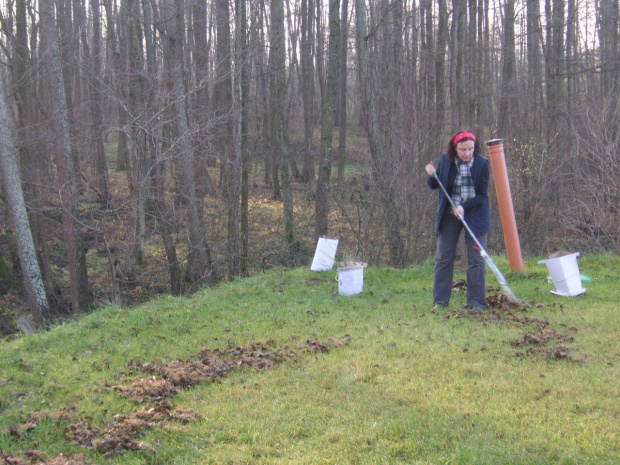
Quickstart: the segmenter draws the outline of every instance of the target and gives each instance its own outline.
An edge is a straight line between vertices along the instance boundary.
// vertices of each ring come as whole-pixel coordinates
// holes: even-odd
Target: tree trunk
[[[183,15],[183,0],[166,0],[162,8],[162,23],[165,33],[164,53],[169,72],[172,105],[174,114],[174,122],[178,137],[176,145],[179,151],[179,167],[184,181],[183,194],[187,211],[187,222],[189,241],[188,263],[185,275],[185,279],[193,285],[203,283],[214,284],[217,280],[216,271],[206,239],[206,233],[203,222],[203,199],[197,197],[194,173],[194,166],[191,142],[189,138],[189,124],[186,111],[185,88],[182,45],[184,28]]]
[[[137,266],[143,265],[146,228],[146,204],[150,179],[148,175],[149,161],[147,144],[148,138],[146,127],[148,103],[148,93],[146,89],[146,79],[144,67],[144,50],[145,36],[143,26],[144,16],[140,8],[139,0],[123,0],[126,11],[124,38],[126,52],[123,56],[125,83],[127,87],[127,100],[124,104],[129,114],[128,129],[131,135],[130,158],[127,173],[128,173],[131,207],[132,233],[129,239],[129,250],[127,257],[122,266],[124,274],[128,281],[135,281],[137,272]]]
[[[555,209],[556,213],[561,211],[563,202],[562,191],[562,185],[557,168],[561,163],[563,157],[562,138],[559,137],[562,124],[564,99],[563,84],[563,77],[564,68],[563,64],[564,52],[564,0],[546,0],[547,26],[547,80],[546,84],[547,92],[547,131],[548,151],[552,158],[548,169],[553,169],[553,173],[549,172],[550,178],[549,207]],[[550,219],[554,216],[550,214],[545,216]]]
[[[40,259],[44,284],[47,292],[51,297],[54,293],[54,282],[51,265],[51,260],[47,240],[49,233],[44,218],[43,212],[42,187],[46,184],[41,180],[41,173],[50,163],[38,163],[45,160],[45,155],[39,155],[41,151],[34,149],[34,142],[37,138],[37,130],[33,129],[39,126],[36,121],[38,114],[35,110],[35,101],[32,97],[36,94],[36,87],[29,76],[32,72],[33,65],[28,45],[28,29],[26,11],[26,0],[18,0],[15,4],[15,46],[11,59],[11,80],[17,112],[16,117],[16,122],[18,130],[16,137],[19,163],[21,167],[23,193],[27,206],[31,205],[30,214],[31,230],[37,252]]]
[[[152,182],[154,194],[153,201],[156,211],[158,228],[161,235],[163,244],[167,259],[171,293],[174,295],[180,295],[182,290],[181,270],[177,255],[176,246],[172,237],[172,233],[170,223],[170,208],[166,202],[165,181],[166,165],[155,143],[153,148],[156,155],[156,162],[152,170]]]
[[[215,160],[210,148],[210,116],[213,109],[211,104],[208,81],[206,77],[210,72],[211,47],[207,39],[207,17],[208,13],[206,0],[198,0],[193,5],[193,14],[194,72],[194,81],[197,88],[192,102],[194,119],[197,126],[197,139],[195,143],[195,154],[197,195],[202,198],[209,193],[215,194],[215,188],[206,167],[216,165]]]
[[[347,66],[348,32],[349,28],[348,19],[348,0],[342,0],[341,25],[340,52],[339,64],[340,68],[339,73],[339,100],[337,104],[339,109],[338,114],[339,139],[338,152],[338,185],[342,188],[344,185],[344,174],[346,163],[347,118]]]
[[[474,76],[474,85],[472,95],[474,109],[473,110],[473,119],[472,126],[476,134],[484,135],[484,130],[487,126],[484,119],[485,103],[484,105],[485,84],[486,82],[484,72],[485,64],[487,60],[485,53],[484,33],[485,21],[485,17],[484,0],[470,0],[478,4],[475,13],[477,16],[476,43],[473,58],[476,64],[473,70]]]
[[[420,70],[420,88],[422,113],[427,116],[422,120],[423,127],[422,132],[425,134],[430,134],[432,130],[434,118],[428,116],[434,115],[436,99],[436,87],[434,79],[435,66],[434,57],[433,19],[432,6],[433,2],[430,0],[421,0],[420,5],[421,29],[420,33],[421,43]],[[436,155],[437,149],[429,146],[426,151],[424,159],[433,159]],[[428,138],[432,141],[432,137]]]
[[[250,84],[249,79],[249,57],[247,34],[247,0],[236,0],[235,15],[237,33],[235,37],[237,65],[236,72],[235,98],[237,111],[235,146],[236,158],[240,160],[241,169],[240,200],[240,233],[239,256],[239,274],[244,277],[248,277],[249,231],[249,178],[248,133],[248,111]]]
[[[80,13],[72,14],[72,0],[55,2],[56,10],[56,21],[58,32],[59,59],[61,64],[68,122],[68,128],[70,132],[69,141],[71,145],[72,161],[75,172],[79,173],[81,165],[77,141],[81,139],[78,127],[79,120],[76,116],[75,109],[80,103],[82,99],[77,66],[77,61],[79,45],[79,39],[77,35],[81,28],[71,22],[78,19]],[[79,183],[75,188],[80,189]]]
[[[304,128],[303,163],[302,174],[303,178],[309,183],[309,191],[311,194],[315,192],[315,163],[312,151],[312,139],[315,121],[314,94],[314,71],[312,51],[313,35],[313,19],[314,5],[313,0],[302,0],[300,13],[301,17],[301,60],[302,93]]]
[[[617,95],[620,87],[620,79],[618,69],[620,61],[620,32],[618,27],[620,20],[619,15],[618,0],[600,0],[599,13],[599,36],[602,74],[601,75],[601,95],[603,100],[613,95]]]
[[[465,118],[465,127],[472,128],[476,128],[477,119],[476,110],[476,97],[477,83],[476,76],[479,76],[478,60],[481,55],[477,49],[477,0],[468,0],[469,13],[469,17],[467,41],[466,59],[472,66],[467,67],[467,80]]]
[[[540,133],[542,119],[541,115],[544,108],[543,94],[542,61],[541,53],[542,33],[540,19],[540,0],[531,0],[526,4],[527,12],[527,57],[528,61],[527,74],[528,78],[527,83],[528,107],[529,128],[531,134]]]
[[[356,0],[356,41],[358,60],[358,71],[366,117],[366,127],[369,143],[373,173],[381,196],[386,224],[387,239],[389,244],[390,262],[391,266],[401,266],[403,262],[403,245],[399,230],[401,225],[397,202],[394,191],[392,173],[387,162],[389,155],[385,141],[385,137],[381,130],[378,106],[376,100],[377,95],[375,82],[372,75],[368,43],[369,38],[365,4],[363,0]]]
[[[285,42],[283,0],[273,0],[271,10],[271,23],[270,40],[271,44],[270,65],[270,73],[272,112],[272,145],[277,156],[278,170],[282,178],[282,195],[284,218],[284,241],[287,249],[285,255],[286,261],[290,266],[294,263],[298,250],[298,244],[295,239],[293,203],[290,168],[288,137],[288,123],[286,119],[285,105],[286,93]]]
[[[446,0],[439,0],[438,5],[439,21],[437,31],[437,43],[435,53],[435,93],[436,99],[435,116],[433,119],[433,126],[431,139],[440,140],[444,124],[446,104],[446,68],[445,64],[446,58],[446,50],[448,39],[448,29]]]
[[[215,112],[219,127],[216,144],[222,161],[221,165],[224,182],[223,188],[226,201],[227,213],[227,252],[228,276],[230,280],[239,273],[239,207],[241,167],[240,152],[234,150],[233,141],[233,124],[232,71],[230,17],[228,0],[216,0],[217,27],[216,46],[216,88],[214,94],[216,104]]]
[[[382,50],[382,59],[376,60],[380,65],[377,71],[383,98],[379,99],[381,107],[377,107],[381,119],[379,130],[382,131],[385,148],[379,163],[373,164],[373,173],[380,188],[379,192],[383,204],[390,260],[390,265],[398,267],[402,266],[404,259],[404,246],[401,234],[401,205],[399,205],[400,183],[401,147],[404,121],[400,114],[401,108],[401,86],[402,43],[400,37],[402,12],[400,2],[393,3],[388,0],[381,0],[381,17],[386,19],[381,26],[382,31],[381,44],[376,50]]]
[[[170,290],[173,295],[180,295],[182,291],[181,266],[178,260],[176,245],[172,235],[171,221],[175,221],[169,204],[166,200],[165,182],[167,163],[166,155],[161,152],[167,151],[167,145],[159,143],[157,137],[167,140],[167,135],[157,122],[159,109],[156,105],[158,98],[158,87],[154,85],[149,86],[143,89],[141,84],[137,86],[137,92],[144,95],[145,107],[143,111],[136,111],[143,116],[137,119],[136,130],[144,132],[144,166],[141,185],[152,187],[143,196],[145,200],[150,199],[154,206],[158,230],[161,235],[163,245],[167,260]],[[141,10],[143,18],[144,35],[144,48],[146,63],[146,78],[158,76],[158,59],[156,51],[155,31],[154,24],[159,23],[159,14],[154,2],[147,0],[141,0]],[[139,66],[134,74],[139,75],[142,61],[142,57],[136,57],[135,61]]]
[[[316,66],[317,78],[319,85],[319,98],[321,99],[319,103],[319,108],[322,115],[322,106],[323,104],[322,99],[325,94],[324,85],[325,87],[324,60],[324,33],[322,21],[322,14],[321,10],[323,3],[321,0],[314,0],[316,8],[316,13],[315,17],[316,23],[316,52],[315,56],[316,60]]]
[[[91,0],[91,8],[93,29],[92,40],[92,47],[93,51],[91,56],[92,68],[91,105],[90,103],[91,117],[91,139],[92,155],[94,159],[94,165],[101,205],[105,208],[109,207],[110,200],[108,172],[103,140],[103,94],[101,82],[102,78],[102,56],[101,43],[102,39],[101,30],[101,17],[98,0]]]
[[[71,286],[71,299],[74,312],[86,311],[91,302],[91,296],[88,286],[88,282],[85,251],[83,247],[82,233],[76,220],[78,211],[76,194],[77,190],[77,180],[73,162],[74,158],[71,147],[69,125],[69,117],[65,93],[57,31],[54,22],[53,0],[40,0],[40,10],[42,33],[42,45],[47,48],[46,59],[46,64],[50,80],[52,106],[55,116],[54,120],[56,140],[55,144],[56,162],[58,169],[59,190],[62,213],[63,232],[68,261]]]
[[[452,51],[451,56],[451,105],[452,109],[451,116],[451,128],[461,128],[464,111],[465,89],[464,67],[466,42],[465,37],[466,23],[467,15],[466,0],[453,0],[454,16],[451,27],[451,47]]]
[[[0,72],[0,141],[0,168],[3,190],[6,197],[14,235],[17,245],[20,263],[24,278],[29,303],[33,311],[41,320],[49,316],[49,306],[37,257],[21,185],[19,172],[5,97],[3,77]]]
[[[515,78],[515,64],[516,60],[515,49],[514,8],[514,0],[506,0],[504,14],[504,23],[503,27],[504,31],[502,50],[502,56],[503,60],[502,67],[501,92],[498,116],[498,135],[500,138],[509,133],[509,116],[514,106],[517,92]]]
[[[339,67],[340,39],[340,0],[329,0],[329,26],[328,71],[322,108],[321,129],[321,155],[316,193],[315,212],[315,233],[317,238],[326,235],[328,231],[329,197],[332,157],[332,145],[334,121],[335,117]]]

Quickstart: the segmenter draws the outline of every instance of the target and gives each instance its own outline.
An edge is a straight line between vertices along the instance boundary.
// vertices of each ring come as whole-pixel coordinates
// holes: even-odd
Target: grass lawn
[[[309,269],[273,270],[259,276],[221,285],[186,298],[163,297],[133,309],[107,308],[34,336],[13,338],[0,343],[0,463],[133,464],[613,464],[620,462],[620,302],[617,291],[620,274],[620,258],[611,255],[581,256],[579,272],[592,278],[581,297],[558,297],[545,269],[535,258],[525,260],[525,273],[506,273],[510,287],[525,304],[514,308],[505,306],[490,272],[488,276],[490,307],[482,316],[464,311],[464,293],[457,285],[449,310],[431,314],[432,263],[403,270],[366,268],[363,293],[350,297],[338,295],[336,271],[313,273]],[[508,269],[505,258],[495,260],[502,270]]]

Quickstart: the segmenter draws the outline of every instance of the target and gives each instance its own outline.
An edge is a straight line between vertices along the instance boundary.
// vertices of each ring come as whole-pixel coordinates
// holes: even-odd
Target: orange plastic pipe
[[[502,139],[494,139],[487,142],[488,151],[492,169],[500,216],[510,269],[514,271],[524,272],[521,251],[512,200],[505,159]]]

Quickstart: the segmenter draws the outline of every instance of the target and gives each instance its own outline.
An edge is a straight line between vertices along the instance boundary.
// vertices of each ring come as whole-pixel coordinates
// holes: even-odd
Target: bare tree
[[[208,37],[208,28],[207,21],[208,15],[207,0],[198,0],[193,2],[192,13],[193,28],[192,28],[194,64],[193,68],[194,74],[193,81],[196,89],[192,101],[192,116],[197,126],[195,143],[197,196],[203,197],[208,193],[216,193],[207,166],[215,166],[215,158],[210,147],[212,128],[210,115],[213,109],[211,99],[208,79],[212,57],[210,41]]]
[[[433,19],[433,2],[430,0],[421,0],[419,9],[420,13],[420,80],[419,84],[420,88],[421,102],[418,104],[422,112],[428,116],[421,120],[421,124],[424,126],[423,133],[431,133],[433,122],[433,118],[429,118],[428,115],[433,115],[435,110],[435,104],[436,100],[435,95],[436,91],[435,78],[435,62],[434,57],[435,49]],[[430,145],[427,149],[424,158],[430,159],[436,155],[437,150]]]
[[[50,297],[54,294],[55,290],[49,246],[47,240],[49,236],[49,228],[43,214],[43,203],[41,186],[44,184],[41,172],[48,172],[49,160],[42,151],[36,149],[38,137],[36,128],[41,126],[37,123],[40,119],[36,101],[33,97],[37,92],[33,62],[29,46],[26,0],[16,0],[14,49],[10,59],[11,79],[16,110],[16,140],[25,200],[30,208],[30,219],[31,229],[36,249],[40,258],[42,273],[45,287]],[[34,25],[31,29],[33,37],[38,37],[38,29]],[[33,41],[35,49],[37,43]]]
[[[610,95],[618,92],[620,81],[618,70],[618,63],[620,60],[620,36],[619,25],[620,21],[619,6],[618,0],[600,0],[598,14],[602,74],[601,85],[601,96],[605,98]]]
[[[148,80],[145,71],[145,59],[144,46],[145,42],[144,19],[139,0],[123,0],[121,7],[121,17],[123,32],[121,39],[123,49],[121,74],[123,91],[120,95],[122,99],[123,120],[126,124],[121,129],[129,135],[128,146],[129,162],[126,167],[130,194],[131,216],[131,233],[129,239],[129,250],[122,264],[123,279],[132,283],[137,279],[137,266],[143,265],[146,228],[146,207],[150,178],[147,174],[149,169],[147,126],[148,92],[147,88]]]
[[[145,111],[146,117],[145,128],[148,154],[146,158],[152,189],[151,199],[155,207],[158,229],[161,235],[168,265],[168,273],[170,285],[170,290],[173,295],[180,295],[182,290],[181,267],[178,258],[176,244],[173,238],[171,223],[174,219],[170,204],[167,200],[166,189],[166,178],[169,147],[164,148],[164,144],[158,142],[159,128],[157,124],[159,108],[155,107],[154,103],[157,99],[158,87],[151,85],[147,92],[149,105]],[[142,9],[144,18],[146,63],[147,76],[152,77],[157,76],[158,60],[156,49],[154,22],[159,22],[159,13],[154,3],[147,0],[142,0]]]
[[[325,87],[324,57],[325,43],[322,7],[323,7],[323,1],[319,0],[314,0],[314,3],[316,11],[314,17],[316,24],[315,29],[316,39],[315,67],[317,76],[316,78],[319,84],[319,90],[318,94],[319,98],[319,103],[318,107],[320,112],[322,107],[322,99],[325,94],[324,85]]]
[[[329,194],[331,173],[333,129],[337,102],[336,103],[339,67],[340,41],[340,0],[329,0],[329,35],[327,80],[323,99],[321,125],[321,154],[315,204],[315,230],[317,238],[328,233]]]
[[[269,106],[269,93],[268,74],[267,70],[268,66],[268,60],[266,56],[266,50],[268,47],[268,41],[265,31],[268,22],[264,0],[261,0],[251,3],[252,8],[250,32],[250,42],[254,51],[252,59],[252,67],[254,70],[254,84],[256,96],[256,108],[255,112],[256,130],[257,136],[255,146],[266,146],[270,139],[271,124]],[[263,155],[264,161],[264,181],[265,185],[274,187],[274,196],[278,198],[277,190],[279,186],[273,186],[274,178],[274,171],[273,160],[275,155],[271,153],[267,153]]]
[[[88,286],[88,282],[85,251],[77,215],[77,177],[70,139],[69,122],[69,116],[62,71],[58,35],[55,25],[53,0],[40,0],[40,9],[42,44],[45,49],[45,62],[50,82],[51,94],[51,106],[54,112],[55,145],[53,150],[56,155],[56,164],[58,169],[59,197],[62,215],[63,232],[69,267],[71,286],[71,299],[74,312],[84,311],[90,306],[91,296]]]
[[[278,170],[282,178],[282,197],[284,216],[284,238],[287,249],[286,256],[287,263],[293,264],[297,254],[298,244],[295,238],[294,218],[290,166],[290,158],[288,135],[288,123],[285,110],[286,84],[284,19],[283,0],[273,0],[271,7],[271,24],[270,35],[271,51],[269,59],[272,132],[272,145],[278,161]]]
[[[401,223],[397,203],[393,167],[393,157],[392,148],[386,143],[385,122],[381,124],[380,119],[393,109],[395,104],[394,100],[388,99],[383,102],[383,107],[379,106],[376,80],[370,59],[369,47],[368,43],[370,39],[374,39],[375,35],[369,35],[366,6],[364,0],[356,0],[356,35],[357,63],[362,95],[366,118],[365,124],[369,142],[372,174],[382,201],[383,213],[383,225],[386,229],[390,260],[391,266],[402,266],[404,259],[402,238],[400,234]],[[389,59],[387,69],[391,69]]]
[[[541,53],[542,37],[542,32],[540,18],[540,0],[532,0],[526,4],[527,12],[527,50],[528,70],[527,93],[530,104],[528,113],[528,119],[532,122],[528,125],[532,133],[540,131],[541,117],[541,112],[544,108],[543,94],[542,59]]]
[[[26,290],[31,308],[40,320],[48,317],[49,307],[32,235],[21,185],[18,166],[15,154],[15,150],[5,95],[2,72],[0,72],[0,141],[0,168],[3,190],[6,197],[15,239],[17,246],[20,263],[24,277]]]
[[[561,194],[562,190],[557,168],[560,164],[563,150],[560,134],[564,115],[563,108],[565,102],[563,88],[564,58],[564,46],[565,42],[564,29],[565,25],[564,14],[564,0],[546,0],[545,9],[547,17],[546,64],[547,64],[546,75],[547,99],[546,104],[546,135],[551,162],[549,169],[556,173],[549,172],[552,182],[549,194],[551,201],[547,207],[556,213],[560,210],[563,199]],[[548,219],[553,215],[547,215]]]
[[[188,245],[187,280],[204,282],[215,270],[208,244],[221,238],[215,252],[227,276],[248,275],[255,264],[251,230],[251,197],[263,180],[283,206],[283,241],[287,264],[299,263],[304,226],[321,236],[331,230],[331,173],[334,160],[332,128],[339,127],[338,184],[347,195],[341,196],[337,206],[348,218],[355,249],[374,260],[400,266],[408,259],[425,259],[432,244],[429,221],[433,199],[420,184],[423,179],[422,163],[437,156],[449,132],[467,126],[480,135],[496,132],[507,139],[517,215],[530,252],[556,246],[566,224],[613,249],[614,243],[599,230],[613,224],[573,210],[585,198],[592,205],[611,208],[616,194],[604,201],[602,194],[583,187],[589,176],[601,177],[602,161],[595,154],[613,154],[618,136],[619,49],[618,0],[530,0],[526,2],[478,0],[361,0],[355,4],[355,61],[346,59],[350,1],[341,0],[339,78],[332,69],[334,4],[321,0],[213,0],[42,0],[41,17],[31,0],[11,0],[0,9],[0,53],[6,67],[8,109],[15,112],[15,136],[23,193],[49,299],[53,294],[52,255],[46,251],[56,230],[50,185],[62,201],[65,240],[72,265],[72,285],[84,261],[79,243],[83,228],[90,228],[88,247],[106,235],[91,224],[80,223],[79,208],[95,191],[114,208],[87,212],[95,219],[130,218],[124,243],[115,244],[137,285],[151,259],[138,266],[149,243],[153,217],[164,244],[172,292],[182,292],[180,256]],[[356,150],[345,154],[346,141],[353,148],[355,124],[364,125],[370,149],[370,167],[358,165],[362,173],[348,176],[349,161],[364,162]],[[127,169],[126,176],[114,175],[114,189],[107,194],[104,137],[118,146],[117,168]],[[316,221],[296,223],[293,197],[299,192],[315,205]],[[301,140],[304,169],[297,177],[295,143]],[[209,177],[218,167],[220,197]],[[314,142],[316,124],[321,124],[320,142]],[[356,69],[357,79],[347,79],[347,69]],[[309,183],[297,192],[295,181]],[[50,55],[50,40],[57,46]]]
[[[314,71],[312,49],[313,51],[313,17],[314,7],[313,0],[302,0],[300,13],[301,17],[301,65],[302,93],[304,128],[304,142],[303,147],[304,153],[302,174],[304,179],[309,182],[309,190],[312,194],[315,190],[315,163],[311,145],[313,132],[315,121],[314,94],[315,90],[314,83]]]
[[[235,7],[235,23],[236,27],[235,42],[235,77],[234,98],[237,117],[235,127],[235,159],[240,161],[241,170],[240,189],[240,220],[239,275],[248,276],[249,232],[249,174],[248,137],[248,111],[250,84],[249,80],[250,60],[247,35],[247,0],[236,0]]]
[[[163,5],[161,16],[164,45],[164,55],[169,70],[170,94],[174,116],[174,123],[177,135],[176,146],[178,150],[179,167],[183,180],[183,196],[187,213],[187,223],[189,243],[188,262],[185,274],[186,278],[192,285],[200,283],[214,284],[217,280],[217,276],[210,249],[207,243],[204,221],[203,200],[196,195],[196,188],[192,147],[189,132],[189,124],[187,116],[184,67],[183,56],[183,36],[184,26],[183,17],[183,0],[166,0]]]
[[[103,137],[103,87],[100,81],[103,79],[102,72],[102,46],[101,15],[100,11],[99,0],[91,0],[92,28],[92,54],[91,59],[92,65],[91,88],[91,101],[90,105],[91,127],[92,128],[90,138],[93,156],[94,165],[100,201],[104,207],[108,207],[110,202],[109,183],[107,164],[104,148]]]
[[[514,11],[514,0],[507,0],[505,4],[504,21],[503,27],[505,32],[503,37],[502,64],[502,83],[499,110],[498,113],[498,134],[502,136],[507,133],[509,126],[509,114],[515,102],[517,89],[516,88],[515,64],[516,58],[515,52]]]
[[[445,113],[447,101],[446,88],[446,50],[448,39],[448,33],[447,8],[445,0],[438,0],[438,7],[439,19],[437,34],[437,41],[435,53],[435,85],[436,107],[434,110],[433,126],[431,131],[434,136],[438,138],[440,137],[445,118]]]
[[[81,168],[81,155],[78,142],[84,140],[81,136],[78,123],[80,119],[76,112],[76,107],[80,107],[82,100],[82,89],[78,67],[79,34],[85,25],[75,24],[83,17],[79,9],[80,5],[70,0],[53,2],[56,9],[55,20],[58,31],[59,55],[63,79],[68,121],[69,138],[74,170],[79,173]],[[77,183],[76,188],[81,189],[81,185]],[[72,11],[75,5],[76,12]]]
[[[229,4],[228,0],[216,0],[217,31],[216,42],[216,82],[214,95],[215,103],[215,111],[218,127],[216,141],[217,146],[222,163],[222,175],[224,196],[227,208],[227,251],[228,275],[231,280],[239,271],[239,205],[241,166],[240,152],[233,149],[233,97],[230,18]]]
[[[347,118],[347,57],[348,45],[349,15],[348,0],[342,0],[341,17],[341,30],[339,60],[339,74],[338,97],[336,117],[336,122],[339,129],[339,140],[337,156],[338,164],[338,185],[342,188],[344,181],[344,174],[346,163]]]

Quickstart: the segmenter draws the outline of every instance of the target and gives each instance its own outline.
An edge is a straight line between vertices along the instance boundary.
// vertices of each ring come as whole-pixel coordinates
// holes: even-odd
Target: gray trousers
[[[460,235],[464,228],[460,220],[452,214],[452,210],[448,209],[442,218],[439,230],[434,277],[433,294],[434,303],[447,306],[450,301],[453,281],[454,263]],[[486,308],[485,269],[485,263],[475,242],[466,230],[464,231],[467,253],[467,306],[472,307]],[[488,233],[476,237],[481,244],[486,250]]]

